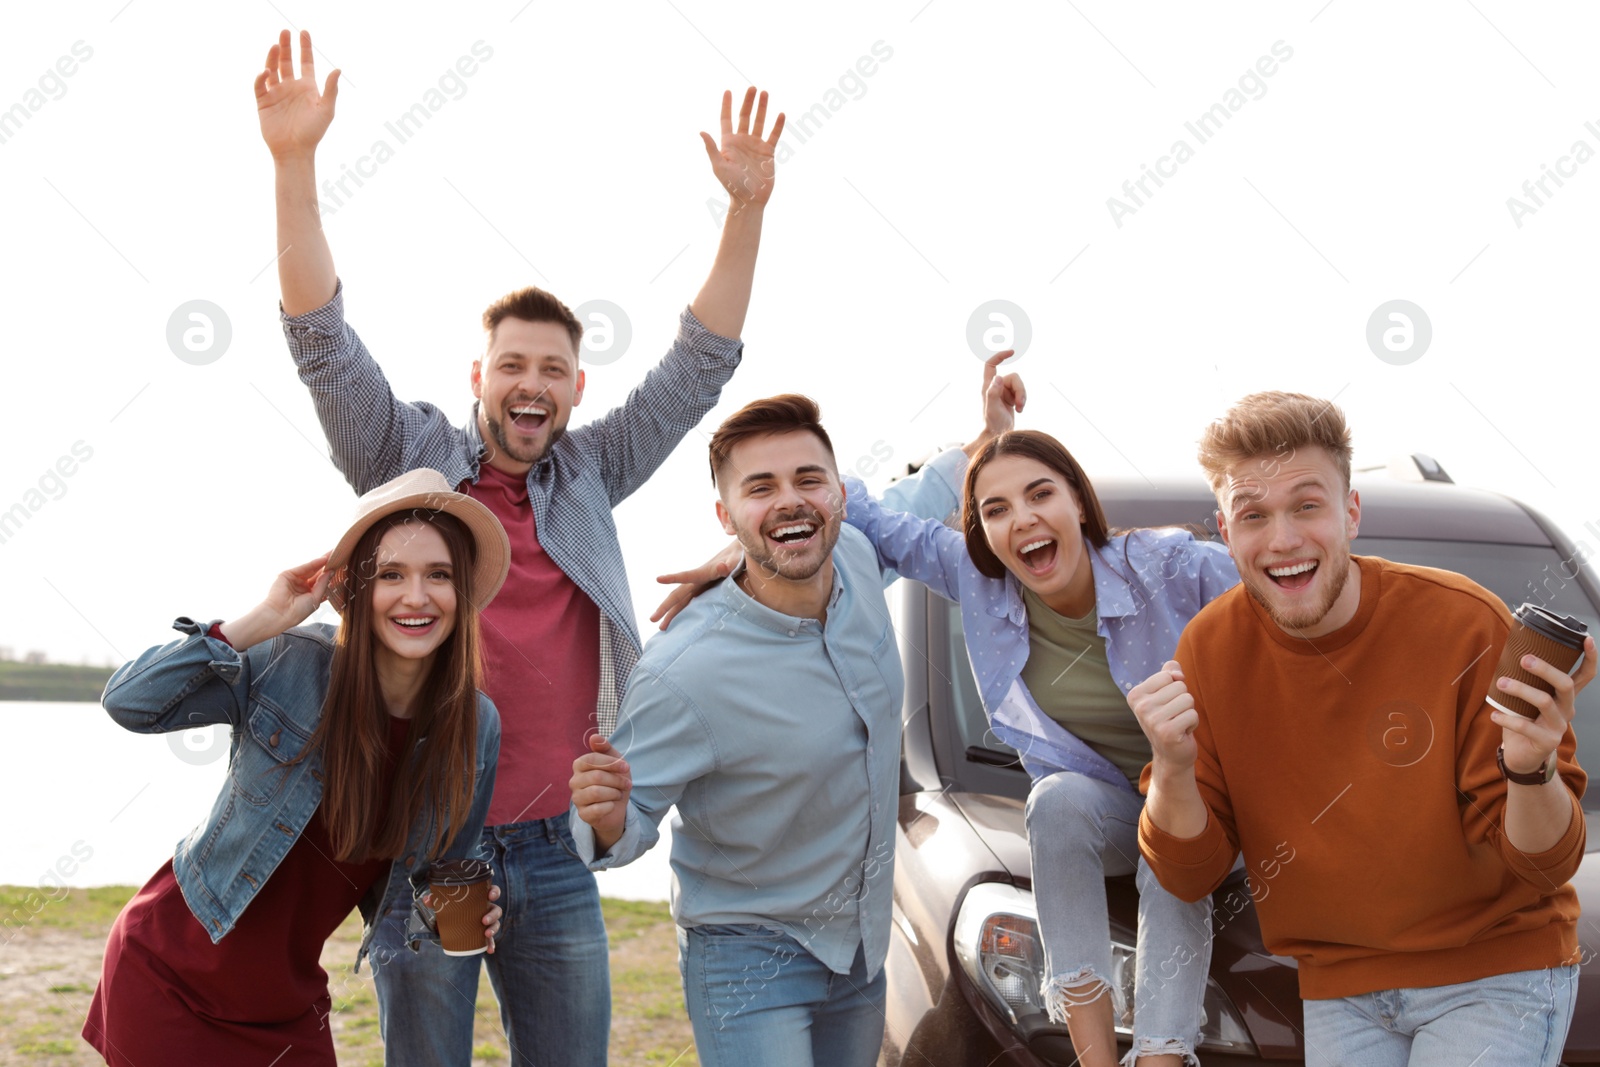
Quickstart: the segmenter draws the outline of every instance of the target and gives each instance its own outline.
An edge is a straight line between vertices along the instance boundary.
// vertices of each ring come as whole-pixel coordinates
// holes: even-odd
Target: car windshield
[[[1380,556],[1398,562],[1446,569],[1466,575],[1499,596],[1511,609],[1529,600],[1558,613],[1576,617],[1600,636],[1600,614],[1576,581],[1561,578],[1572,571],[1552,547],[1423,540],[1384,539],[1360,537],[1352,545],[1357,554]],[[950,657],[955,681],[953,696],[956,723],[962,747],[1012,752],[989,731],[967,658],[957,604],[947,604]],[[1578,764],[1592,773],[1600,764],[1600,683],[1586,688],[1579,696],[1574,728],[1578,738]],[[1585,810],[1600,811],[1600,791],[1590,790],[1584,801]]]

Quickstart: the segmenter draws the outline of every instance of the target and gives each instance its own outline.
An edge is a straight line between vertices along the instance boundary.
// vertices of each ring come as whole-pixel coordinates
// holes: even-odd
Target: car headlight
[[[1046,979],[1043,947],[1038,936],[1037,911],[1032,893],[1004,883],[980,883],[967,892],[957,916],[953,937],[956,956],[971,983],[1026,1041],[1042,1028],[1037,1016],[1046,1014],[1041,991]],[[1209,975],[1203,1002],[1204,1017],[1198,1050],[1251,1054],[1257,1053],[1242,1020],[1224,992]],[[1115,1030],[1119,1036],[1131,1039],[1136,968],[1136,948],[1113,940],[1110,982]]]

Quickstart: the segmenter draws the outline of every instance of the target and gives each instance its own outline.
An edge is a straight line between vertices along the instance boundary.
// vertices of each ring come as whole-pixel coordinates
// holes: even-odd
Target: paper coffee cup
[[[463,859],[433,863],[429,873],[430,892],[443,954],[454,956],[470,956],[486,952],[484,917],[490,907],[489,894],[492,876],[491,864],[481,860]]]
[[[1496,669],[1495,678],[1507,677],[1554,695],[1553,685],[1521,667],[1521,659],[1530,653],[1572,676],[1582,664],[1584,642],[1588,632],[1584,623],[1572,617],[1559,615],[1531,603],[1523,603],[1513,614],[1513,624]],[[1525,700],[1501,691],[1495,683],[1491,683],[1491,689],[1486,699],[1494,707],[1532,719],[1538,718],[1538,709]]]

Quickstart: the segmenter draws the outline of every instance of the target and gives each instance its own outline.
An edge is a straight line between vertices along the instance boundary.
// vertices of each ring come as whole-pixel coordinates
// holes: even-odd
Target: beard
[[[1282,613],[1272,599],[1277,590],[1270,577],[1260,576],[1243,581],[1247,592],[1266,611],[1273,622],[1286,632],[1298,637],[1302,631],[1314,628],[1326,618],[1346,586],[1353,562],[1346,554],[1343,558],[1343,565],[1337,568],[1337,572],[1328,575],[1321,595],[1313,602],[1302,605],[1291,613]],[[1326,565],[1319,565],[1318,570],[1319,575]]]
[[[735,534],[745,553],[747,570],[755,572],[764,578],[800,582],[812,579],[830,558],[841,529],[842,513],[838,512],[826,519],[813,510],[804,509],[769,523],[767,528],[772,529],[802,521],[815,524],[817,528],[813,544],[803,553],[773,551],[763,530],[750,530],[734,522]]]
[[[489,435],[500,450],[520,463],[537,464],[549,452],[565,433],[565,424],[554,425],[542,445],[536,444],[528,448],[518,448],[513,445],[507,432],[503,421],[486,413],[485,418],[489,431]],[[553,420],[556,416],[552,414],[549,418]]]

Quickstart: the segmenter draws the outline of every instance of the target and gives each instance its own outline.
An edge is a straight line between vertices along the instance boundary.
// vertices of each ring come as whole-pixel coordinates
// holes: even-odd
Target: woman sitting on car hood
[[[847,521],[869,536],[887,565],[961,605],[964,636],[983,705],[996,737],[1016,749],[1033,782],[1025,813],[1047,979],[1042,994],[1051,1020],[1065,1024],[1085,1067],[1108,1067],[1116,1063],[1108,909],[1103,878],[1135,872],[1140,902],[1132,1050],[1142,1067],[1193,1064],[1203,1019],[1202,1005],[1211,949],[1209,899],[1187,904],[1163,890],[1139,854],[1140,776],[1151,758],[1151,748],[1125,697],[1128,691],[1171,659],[1184,626],[1206,604],[1240,580],[1225,547],[1177,529],[1146,529],[1112,536],[1091,483],[1069,451],[1046,433],[1023,430],[995,436],[971,461],[965,477],[960,533],[945,524],[883,509],[858,480],[846,478]]]

